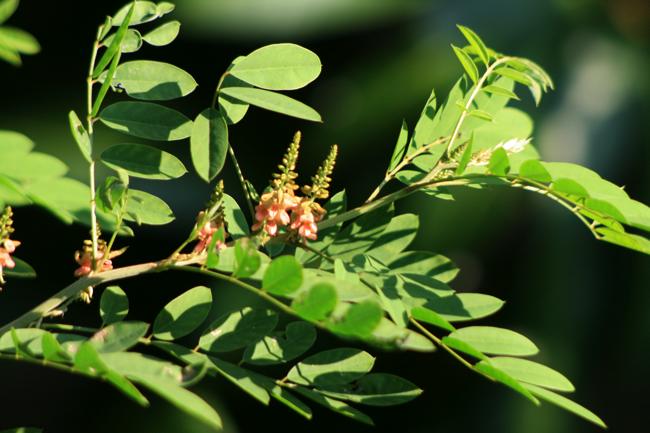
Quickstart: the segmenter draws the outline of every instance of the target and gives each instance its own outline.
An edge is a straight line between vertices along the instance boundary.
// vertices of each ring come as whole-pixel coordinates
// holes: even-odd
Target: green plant
[[[211,104],[192,119],[157,102],[184,97],[198,86],[190,74],[170,64],[147,60],[124,60],[144,43],[161,47],[174,41],[181,24],[171,20],[141,34],[139,30],[172,12],[173,4],[137,1],[125,6],[98,28],[88,72],[86,116],[69,112],[71,134],[88,163],[89,186],[65,176],[67,167],[54,157],[32,151],[32,141],[17,132],[0,131],[0,201],[7,205],[0,223],[0,266],[8,278],[34,276],[33,268],[12,256],[20,244],[13,239],[11,207],[31,204],[42,206],[64,222],[88,224],[91,236],[76,254],[78,280],[0,329],[1,357],[36,363],[107,381],[138,403],[148,405],[143,389],[156,393],[215,428],[222,428],[218,413],[188,388],[205,376],[222,376],[265,405],[274,399],[311,419],[310,401],[361,422],[373,423],[356,405],[388,406],[407,402],[422,393],[414,383],[393,374],[371,372],[375,358],[364,350],[346,346],[365,345],[373,349],[430,352],[441,349],[468,369],[514,390],[535,404],[548,401],[603,427],[604,423],[596,415],[559,393],[574,391],[571,382],[555,370],[524,358],[538,353],[536,344],[513,330],[488,326],[458,326],[496,313],[504,302],[481,293],[455,293],[449,285],[459,271],[448,258],[431,252],[406,250],[418,231],[418,215],[395,213],[394,202],[417,192],[445,201],[459,188],[516,187],[536,192],[557,202],[577,217],[598,239],[649,254],[650,209],[592,171],[574,164],[541,161],[530,141],[531,118],[507,103],[518,98],[516,86],[527,86],[537,104],[553,84],[544,70],[530,60],[501,54],[487,47],[471,29],[458,26],[468,45],[453,48],[465,72],[442,105],[432,92],[413,130],[403,123],[384,178],[363,204],[348,208],[345,192],[329,192],[338,149],[334,145],[308,185],[298,186],[301,133],[295,135],[268,186],[260,193],[246,178],[228,134],[253,105],[308,121],[322,121],[316,110],[280,92],[302,88],[317,79],[322,67],[316,54],[295,44],[271,44],[234,60],[217,81]],[[178,179],[188,171],[174,154],[145,144],[113,144],[100,153],[94,144],[99,124],[138,138],[157,141],[188,140],[196,174],[215,187],[184,242],[168,256],[151,262],[116,268],[121,249],[115,249],[143,224],[164,225],[175,219],[171,209],[160,197],[130,187],[130,177],[160,181]],[[243,307],[205,325],[215,294],[205,286],[193,287],[169,303],[151,323],[124,320],[130,308],[125,290],[113,283],[142,274],[167,271],[187,272],[226,282],[267,300],[270,309]],[[100,286],[100,320],[96,329],[61,323],[60,316],[79,299],[89,303]],[[228,158],[236,169],[245,199],[243,211],[217,178]],[[306,356],[320,331],[336,334],[346,345]],[[263,372],[267,365],[287,365],[284,377],[270,377]],[[116,175],[97,180],[98,162],[114,170]],[[109,91],[130,97],[107,106]],[[241,353],[241,364],[229,363],[222,353]],[[294,319],[276,331],[280,314]],[[402,183],[392,193],[382,193],[390,183]]]

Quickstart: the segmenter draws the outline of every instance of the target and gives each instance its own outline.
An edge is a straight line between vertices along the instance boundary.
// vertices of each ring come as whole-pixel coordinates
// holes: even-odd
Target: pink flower
[[[212,222],[206,222],[199,232],[197,236],[199,241],[195,246],[193,250],[194,253],[199,253],[204,251],[210,244],[213,236],[219,229],[221,227]],[[226,244],[220,240],[217,240],[215,245],[218,252],[222,250],[222,249],[226,248]]]
[[[2,243],[2,245],[0,248],[0,283],[2,280],[2,274],[3,268],[12,269],[14,268],[16,264],[11,255],[20,244],[20,242],[9,239],[5,239]]]
[[[91,273],[92,269],[92,252],[85,252],[81,254],[77,251],[75,254],[75,260],[80,266],[75,270],[74,275],[76,277],[80,277],[85,276]],[[113,269],[112,260],[110,259],[103,259],[103,254],[97,258],[97,261],[102,263],[100,267],[100,271],[107,271]]]
[[[317,240],[317,233],[318,229],[316,223],[320,218],[320,214],[314,214],[311,208],[311,202],[304,202],[292,213],[293,221],[290,227],[292,229],[298,229],[298,233],[303,239]]]
[[[271,236],[275,236],[278,232],[278,228],[288,225],[291,220],[289,212],[295,209],[298,205],[298,199],[293,195],[293,191],[282,191],[275,190],[262,195],[260,202],[255,209],[255,218],[257,222],[252,227],[253,230],[258,230],[262,228]]]

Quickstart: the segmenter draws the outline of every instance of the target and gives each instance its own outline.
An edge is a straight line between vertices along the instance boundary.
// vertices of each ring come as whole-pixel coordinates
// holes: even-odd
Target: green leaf
[[[408,127],[405,120],[403,120],[399,135],[394,149],[391,158],[389,165],[387,169],[387,173],[388,173],[395,169],[402,159],[408,143]]]
[[[100,354],[102,361],[111,369],[130,378],[135,377],[149,377],[169,381],[178,384],[182,384],[183,380],[183,371],[180,366],[146,355],[134,352],[114,352]]]
[[[393,206],[385,206],[374,211],[367,213],[356,219],[342,230],[338,231],[334,240],[329,246],[327,250],[327,254],[333,257],[337,257],[345,261],[351,260],[353,257],[366,252],[381,235],[391,221],[394,211]]]
[[[512,99],[519,100],[520,98],[512,91],[503,87],[492,84],[481,88],[481,91],[492,94],[497,95],[504,96]]]
[[[173,42],[177,37],[179,33],[181,25],[179,21],[171,21],[164,24],[149,32],[143,36],[143,40],[149,44],[158,47],[167,45]]]
[[[451,332],[456,329],[444,318],[434,311],[427,308],[421,307],[415,307],[411,309],[411,315],[413,319],[428,323]]]
[[[160,101],[176,99],[187,95],[193,92],[198,85],[192,76],[182,69],[168,63],[145,60],[137,60],[123,63],[117,67],[113,81],[121,86],[128,95],[136,99],[150,101]]]
[[[194,121],[190,140],[192,161],[197,172],[202,179],[209,182],[216,177],[223,168],[229,147],[228,130],[226,122],[224,118],[218,110],[208,108],[201,112]]]
[[[81,152],[84,157],[88,162],[92,162],[91,149],[90,138],[82,123],[74,111],[69,111],[69,121],[71,133]]]
[[[474,369],[488,377],[507,386],[521,394],[534,403],[534,404],[539,405],[539,401],[520,383],[515,379],[503,371],[491,365],[488,360],[482,360],[474,366]]]
[[[565,376],[551,368],[546,366],[526,359],[507,357],[491,358],[489,362],[494,366],[508,374],[518,381],[560,391],[571,392],[575,390],[574,386]]]
[[[33,149],[34,145],[33,141],[28,137],[21,133],[15,131],[5,130],[0,130],[0,151],[4,157],[11,153],[12,154],[19,154],[24,155],[29,153]]]
[[[633,234],[619,232],[606,227],[602,227],[595,230],[602,236],[601,240],[617,245],[632,249],[650,255],[650,240],[641,236]]]
[[[498,148],[491,154],[488,166],[488,170],[493,174],[500,176],[505,176],[510,169],[510,162],[506,150],[502,148]]]
[[[524,178],[533,180],[537,182],[548,183],[552,182],[552,178],[550,174],[547,169],[543,166],[541,162],[535,159],[531,159],[533,160],[528,160],[522,163],[519,169],[519,175]]]
[[[359,422],[372,426],[375,425],[374,424],[371,418],[357,409],[344,402],[335,399],[301,386],[297,386],[294,390],[298,393],[314,402],[323,406],[328,409]]]
[[[32,54],[37,54],[41,48],[39,43],[32,35],[25,31],[14,27],[0,27],[0,45],[5,49],[18,53],[31,55]]]
[[[247,236],[250,234],[249,225],[244,213],[241,210],[234,198],[227,194],[224,194],[223,202],[225,208],[224,213],[224,217],[228,227],[228,231],[232,239],[236,240],[241,237]]]
[[[165,141],[181,140],[190,136],[192,132],[192,122],[182,114],[172,109],[153,103],[124,101],[115,103],[105,108],[100,114],[100,120],[107,126],[118,131],[138,137],[152,140]]]
[[[15,66],[19,66],[22,65],[22,61],[21,57],[19,53],[10,49],[0,45],[0,59],[4,60],[9,63]]]
[[[157,3],[157,11],[159,16],[161,17],[170,13],[175,9],[175,5],[172,3],[164,1]]]
[[[102,319],[103,327],[124,320],[129,310],[129,303],[127,295],[119,286],[108,286],[104,291],[100,299],[100,315]]]
[[[454,322],[474,320],[486,317],[499,311],[504,304],[504,301],[490,295],[478,293],[469,293],[449,294],[441,297],[439,293],[434,292],[430,293],[424,293],[406,285],[406,293],[415,299],[412,301],[408,301],[411,305],[421,306],[436,312],[447,321]],[[410,281],[418,282],[415,275],[407,274]]]
[[[222,315],[213,322],[205,333],[200,337],[199,346],[206,351],[216,353],[227,352],[239,349],[255,343],[273,331],[278,321],[278,315],[272,311],[263,309],[251,309],[249,306],[242,309]]]
[[[98,352],[102,353],[124,351],[138,343],[139,339],[145,336],[149,326],[147,323],[136,321],[120,321],[112,324],[100,330],[92,336],[90,340]]]
[[[252,276],[261,266],[261,258],[254,243],[247,238],[243,238],[236,242],[235,247],[235,267],[232,275],[239,278],[244,278]]]
[[[456,169],[455,174],[458,176],[462,175],[465,171],[470,161],[473,154],[473,134],[472,136],[465,146],[462,154],[458,162],[458,165]]]
[[[267,390],[268,386],[266,382],[266,378],[254,372],[242,368],[238,366],[214,357],[209,357],[210,364],[208,364],[209,368],[214,370],[245,392],[263,404],[268,405],[270,401],[270,395]],[[267,380],[272,382],[270,379]]]
[[[403,214],[392,218],[389,224],[381,234],[370,246],[366,254],[380,261],[389,261],[408,247],[416,236],[419,226],[419,217],[414,214]]]
[[[324,394],[338,399],[350,401],[356,403],[374,406],[390,406],[402,404],[412,400],[421,394],[422,390],[414,384],[407,380],[393,374],[379,373],[371,373],[362,377],[354,383],[323,391]]]
[[[13,278],[36,278],[37,274],[33,267],[23,260],[17,257],[13,256],[13,259],[15,263],[15,267],[11,269],[6,268],[2,269],[5,275]]]
[[[267,268],[262,281],[262,288],[270,293],[280,296],[285,296],[294,292],[299,289],[303,282],[302,265],[292,256],[286,255],[274,259]]]
[[[0,161],[0,173],[15,180],[24,181],[30,181],[38,179],[48,179],[60,177],[66,174],[68,168],[63,162],[56,158],[47,154],[36,152],[31,152],[24,155],[14,153],[4,154]]]
[[[222,422],[218,413],[207,403],[197,395],[188,390],[169,381],[150,377],[133,376],[131,380],[144,386],[168,401],[181,410],[212,427],[218,430],[222,430]]]
[[[495,68],[494,73],[511,79],[517,82],[526,86],[530,86],[533,82],[529,76],[521,72],[511,68],[505,67]]]
[[[330,321],[328,328],[332,331],[339,334],[363,338],[369,337],[379,324],[383,316],[383,310],[375,301],[364,301],[350,306],[345,312],[343,316]]]
[[[525,387],[533,394],[541,399],[558,406],[603,428],[607,428],[606,424],[596,415],[592,412],[580,405],[560,395],[553,392],[530,384],[526,384]]]
[[[479,57],[486,66],[490,65],[489,64],[489,60],[490,56],[487,47],[480,37],[472,30],[466,27],[461,25],[457,25],[458,28],[462,33],[471,46],[472,46]]]
[[[17,8],[19,4],[19,0],[2,0],[0,3],[0,24],[4,23],[7,20],[13,15]]]
[[[90,116],[94,119],[98,114],[107,93],[112,84],[114,75],[121,58],[122,53],[119,50],[114,56],[111,62],[108,70],[105,74],[102,84],[99,90],[93,103],[91,112]]]
[[[95,65],[92,76],[93,79],[97,79],[116,56],[120,54],[121,50],[120,50],[122,42],[127,32],[128,27],[134,17],[134,11],[136,7],[136,2],[126,5],[123,9],[124,13],[121,20],[117,22],[116,18],[113,18],[112,23],[113,26],[119,26],[111,43],[107,48],[97,64]],[[110,83],[110,76],[107,78]]]
[[[137,52],[142,46],[142,38],[141,33],[134,29],[128,29],[122,41],[120,49],[121,53],[130,53]],[[101,42],[106,46],[110,46],[116,34],[112,34]]]
[[[144,191],[129,189],[127,195],[127,202],[126,211],[124,218],[129,221],[133,221],[139,224],[160,225],[166,224],[174,220],[174,216],[168,205],[161,199]]]
[[[42,335],[41,345],[42,345],[43,358],[46,360],[51,361],[55,363],[69,363],[72,359],[69,353],[65,351],[61,345],[51,333],[47,332]]]
[[[322,119],[316,110],[301,102],[282,94],[261,89],[245,87],[228,87],[221,89],[221,93],[243,102],[276,112],[301,119],[318,122],[322,122]]]
[[[572,179],[564,178],[557,178],[552,182],[551,188],[553,191],[558,192],[572,196],[584,198],[589,197],[589,192],[581,184],[576,181]]]
[[[337,305],[337,291],[331,284],[325,283],[318,283],[313,286],[307,291],[303,292],[293,300],[291,306],[300,317],[312,321],[320,321],[325,320]]]
[[[249,104],[245,103],[224,95],[218,92],[218,99],[219,109],[223,114],[229,125],[235,124],[242,120],[249,108]],[[251,85],[243,81],[228,73],[224,77],[221,88],[232,87],[252,87]],[[229,72],[235,64],[243,59],[245,57],[239,56],[233,61],[229,67],[227,72]]]
[[[472,80],[473,84],[477,82],[479,77],[479,73],[477,68],[474,62],[468,54],[462,49],[452,45],[452,47],[456,55],[468,76]]]
[[[101,155],[101,159],[104,164],[113,169],[126,171],[130,176],[139,178],[168,180],[180,177],[187,172],[181,161],[173,155],[151,146],[139,144],[129,144],[119,144],[111,146],[104,151]]]
[[[426,251],[407,251],[398,255],[387,265],[394,273],[405,274],[418,274],[432,277],[444,283],[448,283],[452,281],[458,273],[459,269],[455,265],[450,259],[444,256]]]
[[[230,71],[232,75],[252,85],[269,90],[292,90],[302,88],[317,78],[321,71],[321,63],[317,55],[311,51],[298,45],[287,43],[279,43],[266,46],[253,51],[234,65]]]
[[[294,366],[288,373],[287,378],[291,381],[298,384],[309,386],[314,386],[326,389],[348,384],[360,378],[370,371],[374,364],[375,358],[366,352],[358,349],[350,348],[338,348],[320,352],[314,355],[308,357]]]
[[[158,6],[154,3],[150,1],[134,1],[124,6],[113,16],[112,23],[113,26],[121,26],[125,20],[132,4],[134,3],[134,10],[131,19],[129,20],[129,26],[134,26],[152,21],[158,18],[159,16]]]
[[[153,326],[153,334],[155,338],[166,340],[172,340],[180,338],[189,334],[197,328],[207,318],[211,308],[212,302],[212,294],[210,288],[203,286],[193,287],[167,304],[156,317]]]
[[[248,346],[244,353],[243,360],[249,364],[262,365],[269,365],[285,363],[298,357],[311,348],[316,339],[316,331],[313,325],[303,322],[289,322],[284,332],[271,335],[265,337],[254,345]]]
[[[481,352],[494,354],[518,356],[526,356],[538,353],[538,349],[533,342],[524,336],[511,330],[501,328],[485,326],[473,326],[459,329],[451,333],[449,337],[459,340],[471,345]]]
[[[475,109],[473,110],[468,111],[468,115],[473,117],[491,122],[493,121],[493,116],[489,113],[483,110]]]

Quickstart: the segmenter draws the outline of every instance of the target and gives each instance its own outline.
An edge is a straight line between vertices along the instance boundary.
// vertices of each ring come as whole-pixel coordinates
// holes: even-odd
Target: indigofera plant
[[[38,363],[106,381],[140,405],[148,405],[147,392],[154,393],[218,430],[223,426],[218,412],[190,389],[201,378],[225,378],[265,406],[273,399],[309,419],[313,403],[365,424],[373,423],[357,406],[389,406],[409,402],[423,391],[410,380],[387,372],[372,372],[375,358],[367,351],[433,352],[440,349],[471,371],[508,387],[538,406],[544,400],[604,428],[604,422],[596,415],[563,395],[575,390],[568,378],[553,369],[529,359],[540,349],[521,333],[500,327],[465,325],[498,312],[504,302],[493,295],[455,292],[449,285],[460,270],[447,258],[433,252],[408,250],[420,224],[416,214],[396,214],[394,203],[419,191],[434,199],[450,199],[458,188],[514,187],[536,192],[568,209],[599,239],[650,255],[650,209],[592,171],[575,164],[541,161],[532,143],[532,122],[527,115],[507,103],[519,99],[518,88],[527,86],[537,104],[553,84],[547,73],[531,60],[497,53],[469,28],[458,26],[466,44],[452,47],[464,71],[442,104],[432,92],[413,130],[403,123],[384,177],[364,203],[348,206],[345,190],[331,195],[330,186],[338,151],[335,144],[308,184],[299,187],[298,162],[301,134],[296,133],[267,187],[259,194],[244,173],[228,134],[253,106],[308,121],[322,121],[316,110],[280,92],[306,87],[322,72],[317,54],[291,43],[270,44],[232,61],[219,78],[210,106],[190,117],[161,103],[186,96],[198,87],[191,74],[171,64],[132,58],[143,44],[162,47],[174,41],[181,27],[177,21],[159,22],[175,9],[169,2],[130,2],[98,27],[90,55],[85,115],[69,112],[71,135],[88,164],[88,185],[66,176],[66,164],[52,156],[34,151],[31,140],[18,132],[0,131],[0,279],[35,276],[33,268],[13,255],[20,242],[14,239],[11,206],[39,205],[64,222],[89,225],[91,234],[70,264],[70,275],[79,278],[47,300],[0,328],[0,358]],[[131,187],[130,178],[169,182],[187,174],[187,169],[178,157],[151,144],[115,143],[99,154],[94,144],[101,125],[137,139],[164,141],[188,140],[195,173],[214,188],[204,207],[197,205],[196,222],[176,251],[147,263],[124,265],[115,259],[132,243],[140,225],[164,225],[175,219],[171,208],[158,196]],[[245,306],[204,324],[219,293],[204,286],[190,288],[167,304],[150,323],[126,320],[129,311],[128,282],[120,287],[115,282],[162,270],[194,273],[250,292],[266,301],[269,309]],[[75,301],[97,302],[98,290],[100,314],[95,329],[64,322],[67,308],[86,308]],[[236,171],[245,200],[240,207],[218,177],[228,158]],[[343,346],[316,353],[309,352],[319,333],[338,335]],[[285,366],[285,375],[272,378],[264,368],[271,365]],[[114,174],[99,180],[96,164],[107,166]],[[0,21],[16,2],[0,1]],[[241,357],[238,365],[225,360],[223,354]],[[293,319],[278,330],[280,315]],[[393,183],[402,185],[385,194],[384,189]]]

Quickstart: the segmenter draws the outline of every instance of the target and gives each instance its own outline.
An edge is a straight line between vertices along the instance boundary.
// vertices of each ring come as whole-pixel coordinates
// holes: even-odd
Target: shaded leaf
[[[129,309],[129,302],[126,293],[118,286],[108,286],[104,291],[100,299],[100,315],[104,326],[106,326],[120,321],[124,319],[128,313]]]
[[[271,335],[265,337],[254,345],[249,346],[244,353],[243,360],[249,364],[262,365],[268,365],[285,363],[301,355],[309,349],[314,343],[316,339],[316,331],[313,325],[305,322],[291,322],[287,326],[284,332]]]
[[[167,141],[181,140],[190,136],[192,132],[192,122],[182,114],[172,109],[153,103],[124,101],[115,103],[105,108],[100,114],[100,120],[107,126],[121,132],[138,137],[152,140]]]
[[[211,308],[212,302],[212,294],[210,288],[203,286],[197,286],[185,292],[168,303],[157,316],[153,324],[153,334],[155,338],[166,340],[172,340],[180,338],[189,334],[197,328],[207,318]]]
[[[154,147],[146,145],[125,143],[126,144],[118,144],[108,147],[101,155],[101,159],[104,164],[116,170],[123,170],[133,177],[149,179],[159,179],[164,180],[173,179],[183,176],[187,171],[182,162],[172,154],[160,150]]]
[[[239,349],[255,343],[260,340],[265,336],[271,333],[277,324],[278,318],[277,314],[272,311],[263,309],[252,309],[248,306],[240,310],[224,314],[215,320],[201,337],[199,342],[199,346],[206,351],[216,353],[227,352]]]
[[[414,384],[407,380],[393,374],[379,373],[370,373],[351,384],[322,391],[321,392],[331,397],[352,402],[374,406],[391,406],[405,403],[412,400],[421,394],[422,390]]]
[[[197,83],[191,75],[182,69],[168,63],[146,60],[137,60],[123,63],[118,66],[112,81],[125,90],[128,95],[136,99],[151,101],[159,101],[175,99],[188,95],[196,89]]]
[[[92,336],[90,340],[98,352],[102,353],[124,351],[138,343],[139,339],[145,336],[149,326],[147,323],[136,321],[120,321],[112,324],[100,330]]]
[[[374,364],[375,358],[366,352],[358,349],[350,348],[339,348],[324,351],[308,357],[294,366],[288,373],[287,378],[292,382],[303,385],[319,387],[325,389],[347,384],[360,378],[370,371]]]

